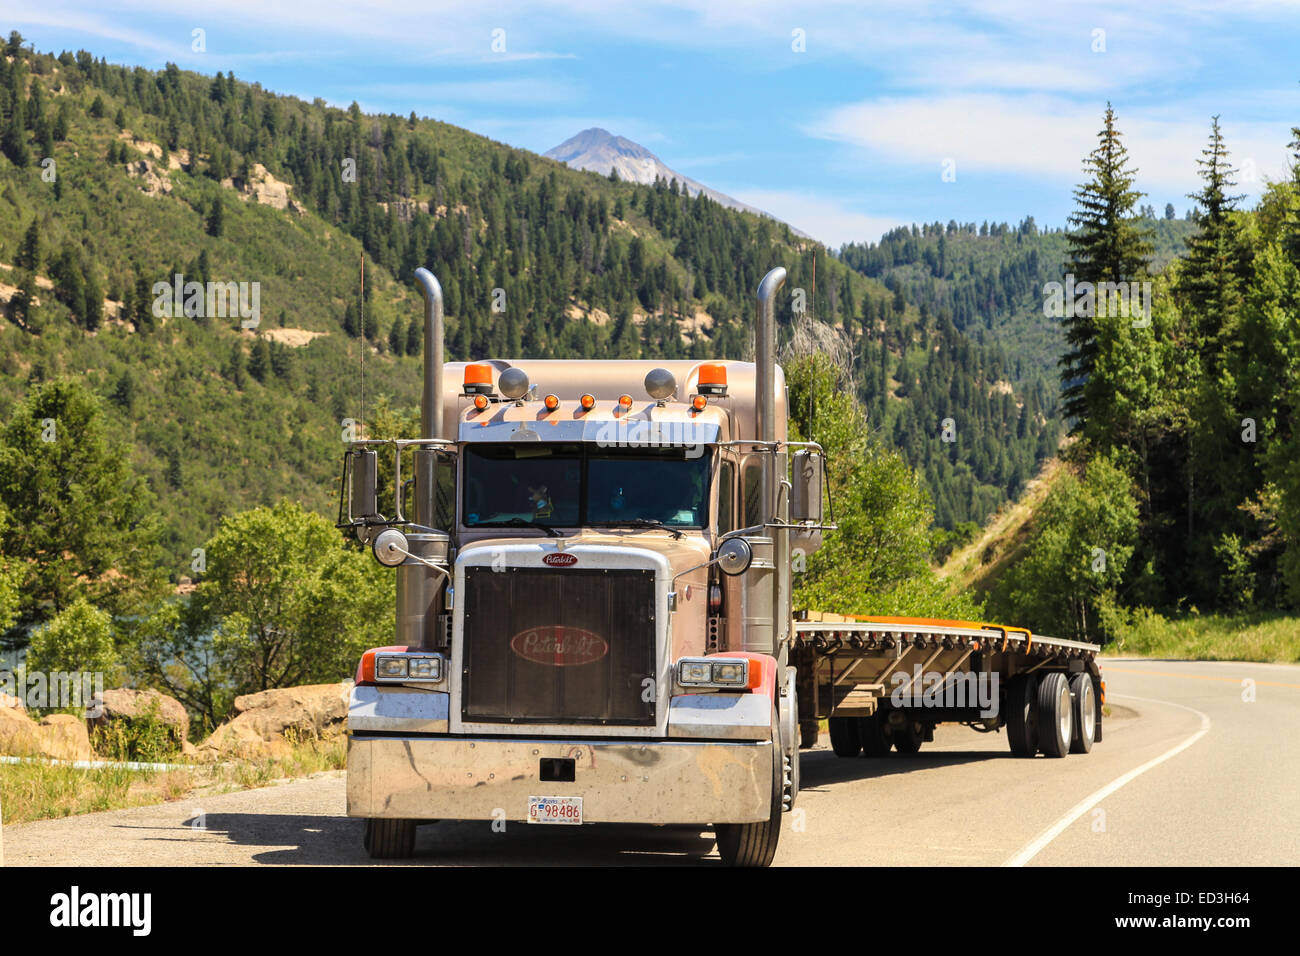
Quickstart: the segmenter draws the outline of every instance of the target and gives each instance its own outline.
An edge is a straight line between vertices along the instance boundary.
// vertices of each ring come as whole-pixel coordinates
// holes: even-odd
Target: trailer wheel
[[[414,851],[416,824],[415,820],[367,818],[365,822],[364,843],[367,854],[373,859],[401,859],[410,857]]]
[[[862,744],[858,730],[857,718],[843,717],[830,717],[828,721],[832,750],[839,757],[856,757],[862,749]]]
[[[1063,757],[1070,751],[1074,722],[1074,704],[1071,696],[1069,683],[1065,674],[1060,672],[1053,672],[1046,675],[1039,684],[1038,695],[1038,728],[1039,748],[1044,755],[1051,757]]]
[[[1091,676],[1085,672],[1074,674],[1070,681],[1070,689],[1073,699],[1073,715],[1074,727],[1070,747],[1070,753],[1089,753],[1094,742],[1099,716],[1099,710]]]
[[[784,764],[778,723],[775,710],[773,716],[772,741],[773,761],[770,812],[768,821],[753,823],[714,824],[714,829],[718,851],[724,865],[736,867],[767,867],[771,864],[779,841],[783,808]]]
[[[857,730],[864,757],[882,757],[887,755],[890,750],[891,742],[887,732],[887,725],[878,712],[870,716],[858,718]]]
[[[895,749],[902,755],[909,756],[918,753],[925,738],[925,729],[920,721],[909,718],[903,726],[892,728],[892,738]]]
[[[1034,675],[1022,674],[1011,678],[1008,685],[1006,727],[1011,753],[1019,757],[1032,757],[1038,750],[1037,729],[1037,681]]]

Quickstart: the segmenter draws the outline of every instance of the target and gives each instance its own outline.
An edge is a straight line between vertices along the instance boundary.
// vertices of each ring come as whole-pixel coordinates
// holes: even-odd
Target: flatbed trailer
[[[1097,658],[1100,646],[1037,634],[1023,628],[969,621],[898,617],[857,617],[802,612],[794,622],[791,657],[799,676],[801,743],[806,747],[816,740],[821,718],[828,721],[833,751],[840,756],[882,756],[891,750],[910,755],[931,739],[937,723],[956,721],[986,734],[1006,729],[1012,754],[1026,756],[1088,752],[1101,739],[1104,686]]]

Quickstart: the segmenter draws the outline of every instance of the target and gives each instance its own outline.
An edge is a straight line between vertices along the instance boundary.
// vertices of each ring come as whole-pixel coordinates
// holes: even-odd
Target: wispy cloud
[[[956,177],[994,173],[1014,173],[1069,182],[1081,177],[1081,159],[1094,148],[1101,123],[1102,103],[1083,104],[1054,97],[985,95],[891,98],[832,108],[807,126],[809,134],[854,146],[890,163],[913,163],[932,168],[937,179],[946,160],[954,162]],[[1140,186],[1185,193],[1197,187],[1196,162],[1208,134],[1210,116],[1174,116],[1118,107],[1118,124],[1141,180]],[[1223,119],[1223,127],[1234,161],[1257,176],[1280,177],[1286,170],[1288,130],[1284,125]],[[1251,192],[1258,192],[1258,182],[1242,184]]]

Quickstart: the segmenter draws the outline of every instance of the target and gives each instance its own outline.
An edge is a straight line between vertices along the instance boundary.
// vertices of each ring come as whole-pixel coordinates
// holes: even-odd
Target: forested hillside
[[[978,341],[997,341],[1011,358],[1016,382],[1023,381],[1044,370],[1054,379],[1062,347],[1060,322],[1044,315],[1044,285],[1061,281],[1069,255],[1069,241],[1066,229],[1040,229],[1031,216],[1014,226],[1004,223],[931,223],[899,227],[885,234],[879,243],[849,243],[840,249],[839,258],[854,270],[883,282],[890,289],[900,288],[906,301],[948,317],[957,329]],[[1185,240],[1198,229],[1191,209],[1180,219],[1171,205],[1159,219],[1149,206],[1139,212],[1152,244],[1151,270],[1158,272],[1185,250]]]
[[[110,65],[88,53],[36,54],[12,36],[0,67],[0,262],[5,321],[0,322],[0,402],[10,407],[36,383],[76,374],[107,403],[110,435],[129,439],[134,467],[155,497],[173,575],[187,572],[190,551],[214,531],[217,516],[286,496],[328,514],[343,419],[369,418],[380,395],[408,408],[418,393],[421,323],[409,276],[418,264],[432,268],[446,288],[450,356],[744,356],[750,347],[753,288],[774,263],[791,269],[778,320],[787,332],[796,303],[845,331],[870,423],[924,470],[942,524],[981,519],[1032,471],[1036,454],[1056,441],[1043,397],[1006,391],[1015,374],[1005,361],[779,224],[685,195],[669,182],[644,187],[583,173],[428,118],[369,115],[278,95],[228,75],[203,76],[169,66],[160,72]],[[187,281],[257,284],[260,321],[159,310],[153,287],[180,274]],[[943,418],[954,418],[960,433],[988,440],[942,442]],[[992,452],[994,436],[1014,436],[1017,443]],[[948,398],[920,385],[941,379]]]
[[[1300,605],[1300,476],[1296,421],[1300,393],[1300,127],[1293,128],[1291,178],[1269,185],[1254,208],[1242,208],[1231,151],[1215,116],[1197,164],[1202,185],[1196,196],[1195,231],[1184,239],[1184,254],[1161,268],[1161,239],[1140,209],[1141,173],[1129,159],[1115,114],[1108,108],[1076,196],[1065,271],[1086,283],[1152,283],[1151,313],[1135,314],[1114,297],[1099,297],[1065,314],[1063,325],[1062,408],[1074,439],[1065,453],[1066,464],[1035,511],[1012,566],[992,590],[992,611],[1052,634],[1096,640],[1147,627],[1153,613],[1180,616],[1212,610],[1252,620]]]

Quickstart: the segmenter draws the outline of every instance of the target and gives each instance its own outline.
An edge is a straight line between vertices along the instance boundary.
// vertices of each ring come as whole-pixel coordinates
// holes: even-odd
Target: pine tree
[[[407,330],[403,319],[399,316],[394,322],[390,330],[388,341],[392,354],[400,356],[404,354],[405,350],[407,335]]]
[[[224,228],[224,220],[223,205],[219,196],[213,200],[209,216],[207,222],[207,230],[208,234],[214,237],[219,237],[223,234]]]
[[[413,317],[407,328],[405,347],[405,351],[408,356],[419,356],[422,350],[423,338],[423,322],[417,317]]]
[[[271,370],[271,359],[268,341],[260,335],[256,340],[251,350],[248,363],[248,372],[259,382],[264,384]]]
[[[37,217],[33,217],[31,224],[25,234],[16,256],[15,264],[18,268],[27,270],[34,273],[40,269],[42,257],[41,240]]]
[[[1229,324],[1240,308],[1244,285],[1250,274],[1250,249],[1242,234],[1241,225],[1233,215],[1241,195],[1228,195],[1226,191],[1237,183],[1230,177],[1237,171],[1230,167],[1218,120],[1217,115],[1213,118],[1209,143],[1198,163],[1204,185],[1200,191],[1188,196],[1196,202],[1196,221],[1201,230],[1186,240],[1188,252],[1179,273],[1176,291],[1185,310],[1190,312],[1194,326],[1192,330],[1195,345],[1205,359],[1210,360],[1224,334],[1224,325]],[[1207,371],[1213,374],[1214,368],[1207,364]]]
[[[1116,283],[1138,281],[1147,274],[1147,263],[1153,251],[1132,210],[1144,193],[1133,188],[1135,172],[1128,167],[1128,156],[1115,123],[1115,113],[1108,103],[1097,145],[1083,165],[1092,178],[1074,190],[1078,210],[1068,218],[1074,229],[1069,238],[1071,260],[1067,266],[1076,283]],[[1098,344],[1095,316],[1081,314],[1068,303],[1063,323],[1068,352],[1060,359],[1064,416],[1075,420],[1071,432],[1080,432],[1090,413],[1087,383],[1097,360]]]

